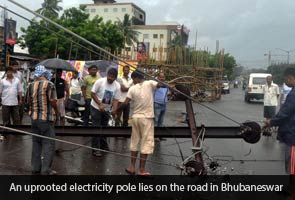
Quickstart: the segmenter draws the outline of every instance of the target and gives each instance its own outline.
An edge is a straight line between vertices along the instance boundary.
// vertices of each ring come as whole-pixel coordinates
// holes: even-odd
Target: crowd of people
[[[145,81],[142,73],[136,70],[131,74],[129,66],[123,66],[123,76],[117,79],[118,75],[117,69],[111,67],[107,72],[106,77],[99,77],[97,68],[94,64],[88,68],[89,74],[82,81],[77,72],[72,72],[72,78],[69,83],[62,78],[62,70],[56,69],[54,74],[44,66],[40,65],[35,68],[32,81],[24,87],[22,74],[18,69],[16,61],[12,67],[6,67],[6,75],[0,82],[0,92],[2,103],[2,117],[4,126],[10,125],[11,118],[14,126],[21,124],[20,113],[20,108],[25,105],[31,120],[32,128],[32,132],[44,136],[54,138],[55,136],[54,126],[58,120],[58,125],[65,125],[65,110],[68,100],[77,101],[83,100],[85,109],[83,113],[82,120],[84,126],[103,127],[107,126],[111,115],[116,120],[115,125],[126,127],[132,124],[132,130],[130,148],[132,157],[130,167],[125,170],[130,174],[135,173],[135,164],[137,152],[140,152],[140,166],[138,172],[139,175],[148,175],[149,173],[144,168],[146,159],[148,155],[153,153],[154,145],[154,126],[162,126],[165,112],[165,106],[167,102],[168,88],[157,88],[161,86],[155,81]],[[33,136],[32,159],[32,174],[45,174],[52,175],[57,173],[51,167],[54,156],[55,146],[54,140],[45,139]],[[103,153],[99,150],[109,150],[107,138],[97,136],[92,138],[91,143],[93,156],[101,157]],[[130,104],[131,100],[134,104],[132,116],[132,123],[130,123]],[[160,81],[165,81],[165,75],[161,72],[158,77]]]
[[[144,74],[138,70],[136,70],[130,74],[130,70],[129,66],[123,66],[123,76],[119,79],[117,69],[111,67],[107,72],[106,77],[99,77],[97,68],[94,64],[88,68],[89,74],[82,81],[79,77],[77,72],[73,72],[72,78],[68,84],[61,76],[63,70],[57,70],[55,75],[52,79],[52,73],[42,65],[36,66],[34,73],[34,80],[25,87],[22,81],[22,74],[17,71],[17,63],[12,63],[12,67],[6,67],[6,74],[0,81],[0,92],[2,108],[2,118],[4,126],[10,125],[12,120],[13,125],[21,125],[20,108],[26,105],[31,121],[33,133],[51,138],[55,138],[54,123],[58,119],[64,126],[65,112],[65,105],[68,99],[77,100],[85,99],[85,110],[82,119],[84,126],[103,127],[107,126],[111,116],[116,119],[116,126],[121,126],[125,127],[131,124],[132,130],[130,143],[131,159],[130,166],[124,170],[129,174],[150,175],[150,172],[145,170],[145,163],[148,156],[154,152],[154,126],[163,126],[164,119],[168,97],[170,93],[169,89],[162,83],[165,81],[165,74],[161,72],[157,76],[158,81],[144,79]],[[264,113],[265,121],[264,128],[274,126],[278,126],[278,139],[286,144],[286,171],[290,174],[295,174],[295,106],[294,102],[295,94],[295,68],[287,68],[284,74],[285,84],[292,88],[280,110],[276,114],[276,108],[278,104],[278,98],[280,94],[278,86],[273,83],[271,75],[267,77],[267,82],[263,89],[264,93]],[[33,136],[32,161],[32,173],[37,174],[43,174],[52,175],[57,173],[51,168],[55,150],[55,141]],[[109,150],[107,138],[97,136],[92,138],[92,155],[99,157],[103,156],[101,150]],[[138,152],[140,156],[139,170],[135,169]],[[132,114],[130,117],[130,104],[132,102]],[[131,116],[132,123],[128,120]]]

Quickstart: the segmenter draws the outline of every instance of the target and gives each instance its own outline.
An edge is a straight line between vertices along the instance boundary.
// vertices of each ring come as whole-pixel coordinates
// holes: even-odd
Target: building
[[[138,25],[134,25],[133,28],[140,33],[138,36],[138,40],[139,42],[132,47],[129,47],[131,52],[137,52],[132,54],[132,59],[141,60],[148,58],[158,61],[165,61],[167,58],[168,47],[169,49],[172,45],[173,41],[177,36],[180,38],[182,45],[187,45],[189,33],[189,31],[186,27],[175,22],[167,22],[160,25],[144,25],[146,26]],[[145,48],[143,53],[141,51],[142,46]],[[145,54],[144,57],[140,54]]]
[[[80,4],[86,6],[86,12],[90,14],[90,19],[93,19],[96,15],[103,17],[104,22],[109,21],[109,20],[113,22],[118,21],[118,19],[122,20],[124,19],[124,15],[127,14],[131,17],[130,18],[134,17],[134,22],[132,22],[136,25],[145,25],[146,21],[146,16],[145,11],[136,5],[132,3],[116,3],[115,1],[111,0],[97,0],[96,3],[92,4]]]
[[[94,0],[95,5],[96,4],[103,3],[114,3],[117,1],[113,0]]]
[[[146,15],[144,10],[132,3],[117,3],[113,0],[96,0],[94,4],[81,4],[86,6],[86,12],[90,14],[90,19],[93,19],[96,15],[103,17],[103,20],[106,21],[110,20],[113,22],[124,19],[125,14],[129,14],[130,17],[134,17],[133,27],[135,31],[139,32],[138,39],[139,43],[128,46],[122,53],[122,57],[133,60],[141,60],[152,59],[158,61],[165,61],[167,57],[168,48],[171,47],[172,42],[177,36],[180,37],[182,45],[186,45],[188,41],[189,31],[185,26],[180,24],[176,22],[166,22],[159,25],[146,25]]]

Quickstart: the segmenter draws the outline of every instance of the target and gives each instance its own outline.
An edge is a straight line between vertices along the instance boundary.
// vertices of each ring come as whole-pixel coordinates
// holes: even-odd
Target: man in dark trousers
[[[116,81],[118,73],[116,69],[110,68],[107,72],[107,77],[102,78],[97,80],[94,84],[91,90],[91,98],[92,96],[91,105],[91,110],[92,126],[97,127],[104,127],[108,126],[109,117],[108,113],[112,110],[114,111],[117,109],[118,101],[120,97],[120,84]],[[106,137],[96,137],[98,136],[92,138],[92,147],[100,149],[109,150],[107,139]],[[101,152],[97,150],[93,150],[92,155],[98,157],[102,156]]]
[[[121,87],[121,96],[118,104],[119,106],[124,103],[125,99],[126,99],[127,93],[129,89],[133,84],[133,80],[129,76],[130,71],[130,67],[127,65],[123,67],[123,76],[117,79]],[[119,123],[122,113],[123,115],[123,120],[121,125],[124,127],[127,127],[128,125],[129,116],[130,110],[130,104],[127,105],[127,106],[123,108],[122,112],[118,113],[117,121],[117,125],[121,124]]]
[[[54,124],[54,120],[59,118],[60,114],[57,107],[57,102],[55,85],[49,81],[51,78],[51,72],[45,69],[45,67],[41,65],[36,67],[34,75],[35,81],[28,86],[27,97],[26,101],[28,106],[29,114],[31,116],[32,124],[32,132],[39,135],[53,138],[55,137]],[[33,137],[32,158],[31,162],[32,164],[32,173],[34,174],[55,175],[56,171],[52,170],[51,167],[55,151],[55,141],[41,138],[37,137]],[[56,115],[54,119],[54,117],[53,109]],[[41,155],[44,157],[42,161]]]
[[[65,112],[65,101],[66,103],[69,97],[69,86],[66,81],[62,78],[62,70],[57,68],[55,78],[51,79],[51,82],[55,84],[57,96],[57,103],[58,109],[61,114],[61,124],[64,125],[65,121],[64,122]]]
[[[11,117],[13,121],[13,125],[19,125],[20,123],[19,106],[22,105],[22,97],[23,89],[19,80],[19,79],[13,76],[13,72],[12,67],[7,67],[6,70],[6,77],[0,80],[0,95],[2,102],[2,116],[3,124],[6,125],[10,125],[10,119]]]
[[[270,119],[265,122],[265,127],[277,126],[279,127],[278,132],[278,140],[285,143],[285,169],[286,173],[291,175],[289,181],[289,194],[294,195],[295,188],[294,187],[295,182],[294,178],[295,172],[295,87],[295,67],[290,67],[285,70],[284,74],[285,84],[292,89],[287,96],[285,103],[281,107],[278,113],[274,117]]]
[[[100,78],[97,74],[98,71],[97,66],[93,65],[91,65],[88,69],[89,75],[86,76],[83,81],[82,86],[82,93],[85,100],[85,110],[83,116],[83,124],[84,126],[88,126],[90,116],[91,98],[91,91],[92,87],[96,81]]]
[[[265,126],[277,126],[279,127],[278,132],[278,140],[286,144],[285,161],[285,168],[287,173],[295,175],[295,102],[295,88],[294,90],[295,84],[295,68],[291,67],[293,68],[287,68],[284,73],[284,76],[285,82],[287,86],[292,88],[287,97],[285,102],[281,107],[279,111],[272,119],[268,120],[265,122]]]

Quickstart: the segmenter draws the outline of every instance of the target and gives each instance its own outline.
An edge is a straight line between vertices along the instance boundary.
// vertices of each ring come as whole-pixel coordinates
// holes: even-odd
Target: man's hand
[[[271,126],[270,120],[271,121],[270,119],[266,119],[268,120],[264,121],[264,125],[263,128],[266,128]]]
[[[22,99],[21,98],[18,102],[18,105],[22,105],[23,103]]]
[[[102,103],[101,102],[98,106],[101,112],[105,112],[105,111],[104,107]]]
[[[59,111],[55,113],[56,122],[57,121],[61,120],[60,119],[61,113]]]
[[[113,110],[111,113],[111,114],[115,120],[117,117],[117,111]]]
[[[66,94],[65,100],[65,104],[68,102],[69,98],[68,94],[67,96]]]

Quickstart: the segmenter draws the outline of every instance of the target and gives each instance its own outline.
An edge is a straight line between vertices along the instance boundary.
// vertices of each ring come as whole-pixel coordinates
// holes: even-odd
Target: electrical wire
[[[116,56],[112,54],[100,47],[92,43],[71,31],[54,22],[47,18],[33,11],[32,11],[25,7],[11,0],[7,0],[22,8],[28,11],[50,23],[58,27],[72,35],[85,42],[105,53],[120,61],[124,63],[133,69],[136,69],[132,65]],[[225,115],[218,111],[217,111],[210,107],[202,103],[198,102],[197,102],[190,96],[183,93],[176,89],[169,86],[169,84],[154,78],[154,77],[142,71],[140,72],[152,79],[168,87],[172,90],[181,94],[200,105],[231,121],[239,125],[241,125],[241,123]],[[47,29],[47,30],[56,34],[61,37],[78,45],[88,50],[97,54],[99,54],[90,49],[82,45],[81,45],[74,41],[69,39],[62,35],[51,30],[46,27],[42,26],[43,27]],[[31,22],[34,22],[30,20],[2,6],[1,7],[18,16]],[[119,65],[121,65],[119,62],[113,61],[111,61]],[[106,58],[106,55],[102,57]]]
[[[7,130],[20,133],[27,135],[29,135],[40,138],[45,139],[51,140],[56,142],[60,142],[63,143],[77,146],[89,149],[103,152],[108,153],[122,157],[133,158],[132,156],[128,155],[127,155],[113,151],[106,150],[92,147],[84,145],[85,144],[80,144],[68,141],[55,138],[44,136],[37,134],[29,132],[16,129],[10,128],[11,127],[0,126],[1,129]],[[144,159],[148,162],[160,165],[167,166],[171,167],[178,168],[178,166],[166,163],[159,162],[147,159]],[[136,158],[139,159],[141,158]]]
[[[193,101],[196,101],[191,96],[184,93],[180,91],[175,88],[171,87],[170,85],[163,81],[157,79],[151,75],[139,70],[126,61],[102,48],[86,39],[75,33],[57,23],[46,17],[18,3],[13,0],[8,0],[8,1],[21,8],[35,15],[36,16],[41,18],[49,23],[50,23],[66,32],[82,41],[87,44],[103,52],[114,59],[119,61],[130,67],[132,69],[137,70],[144,75],[157,82],[161,84],[180,94]]]
[[[180,144],[184,144],[190,142],[190,143],[193,141],[189,140],[184,140],[186,141],[178,142]],[[175,141],[174,143],[172,143],[164,145],[165,146],[172,146],[176,145]]]
[[[112,54],[100,47],[94,44],[82,37],[67,29],[47,18],[23,6],[12,0],[7,0],[14,4],[28,11],[50,23],[60,28],[66,32],[76,37],[86,43],[96,48],[115,59],[124,63],[134,69],[134,67],[125,61],[118,57]],[[152,76],[146,73],[141,71],[141,73],[154,80],[160,83],[176,92],[181,94],[189,99],[193,101],[196,101],[189,95],[187,95],[180,91],[170,87],[168,84],[162,81],[156,79]],[[132,156],[127,156],[123,154],[118,153],[104,150],[90,147],[85,145],[78,144],[62,140],[56,139],[54,139],[55,141],[62,142],[82,147],[89,148],[94,150],[98,150],[104,152],[112,153],[118,155],[131,158],[130,157]],[[231,118],[212,108],[202,103],[198,102],[196,103],[227,119],[239,125],[241,125],[241,123]],[[179,144],[176,138],[174,137],[175,140],[179,150],[179,151],[183,161],[184,159],[183,154]],[[175,167],[174,165],[161,163],[149,160],[146,161],[151,162],[158,164],[171,166]],[[39,137],[41,136],[34,134],[34,136]],[[27,133],[25,134],[33,134],[31,133],[25,132]],[[45,138],[48,139],[53,139],[51,138]]]
[[[64,152],[76,151],[77,150],[82,148],[82,146],[80,146],[70,149],[62,149],[60,148],[55,150],[55,153],[60,154]],[[90,143],[91,141],[91,139],[89,140],[82,145],[86,145]]]
[[[101,58],[106,58],[108,57],[91,49],[73,40],[68,38],[61,34],[52,30],[47,27],[40,24],[20,15],[21,14],[18,14],[11,10],[5,7],[0,5],[0,7],[17,16],[26,20],[31,23],[35,24],[45,29],[50,32],[55,34],[60,37],[68,41],[73,43],[78,46],[83,48],[97,55],[103,57]],[[111,61],[118,65],[122,66],[119,62],[113,61]]]

